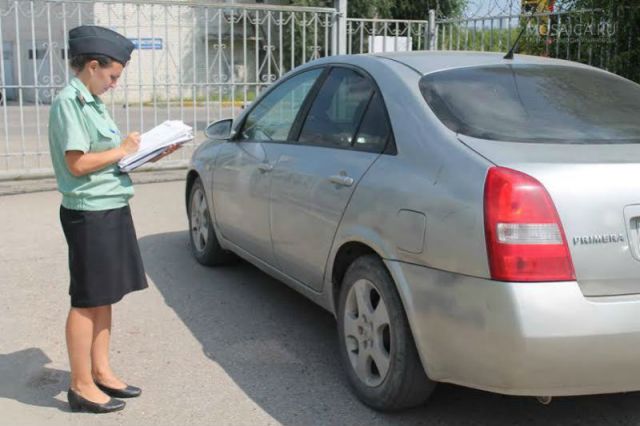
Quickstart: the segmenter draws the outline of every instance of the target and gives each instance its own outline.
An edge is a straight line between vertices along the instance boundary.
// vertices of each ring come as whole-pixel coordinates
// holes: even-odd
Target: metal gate
[[[194,143],[162,162],[163,166],[184,165],[196,145],[203,140],[202,130],[211,121],[235,116],[267,86],[291,69],[310,60],[338,52],[338,14],[336,9],[278,6],[155,1],[151,2],[66,0],[62,1],[0,0],[0,93],[3,98],[0,109],[0,178],[51,173],[47,132],[49,106],[53,98],[73,77],[67,65],[68,30],[78,25],[93,24],[114,29],[132,40],[136,48],[116,90],[108,92],[104,99],[122,132],[143,131],[167,119],[180,119],[193,126],[197,137]]]
[[[428,20],[347,19],[346,0],[335,0],[336,8],[322,8],[216,3],[194,0],[181,2],[158,0],[143,3],[135,0],[0,0],[0,179],[51,174],[47,132],[49,106],[56,93],[66,85],[71,77],[67,62],[68,30],[78,25],[93,24],[112,28],[132,40],[136,47],[117,89],[108,93],[104,99],[122,132],[143,131],[167,119],[180,119],[195,127],[195,142],[158,164],[163,167],[184,166],[196,145],[205,139],[201,131],[211,121],[235,116],[266,87],[292,68],[315,58],[342,53],[350,54],[418,50],[453,50],[506,51],[522,28],[526,30],[519,52],[568,59],[592,64],[640,81],[640,71],[628,53],[638,40],[638,29],[630,26],[629,14],[640,12],[639,8],[618,7],[612,10],[594,10],[541,12],[531,16],[509,11],[500,14],[436,20],[436,12],[430,11]]]

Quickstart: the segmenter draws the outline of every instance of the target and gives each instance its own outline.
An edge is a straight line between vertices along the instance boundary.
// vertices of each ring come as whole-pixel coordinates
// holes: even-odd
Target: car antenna
[[[508,53],[502,58],[508,60],[513,60],[514,56],[515,49],[517,48],[519,41],[527,27],[530,21],[533,16],[538,10],[539,6],[541,5],[544,0],[539,0],[535,7],[530,14],[528,18],[526,23],[522,29],[519,34]]]

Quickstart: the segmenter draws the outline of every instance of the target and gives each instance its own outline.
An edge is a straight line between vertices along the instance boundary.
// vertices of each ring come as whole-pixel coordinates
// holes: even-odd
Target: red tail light
[[[564,281],[575,280],[574,270],[563,228],[553,202],[543,185],[532,177],[517,171],[500,167],[494,167],[489,170],[485,185],[484,198],[485,232],[491,275],[493,279],[504,281]]]

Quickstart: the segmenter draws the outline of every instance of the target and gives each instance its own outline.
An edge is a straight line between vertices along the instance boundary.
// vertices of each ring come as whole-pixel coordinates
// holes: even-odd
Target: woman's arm
[[[117,162],[127,155],[134,153],[139,149],[140,137],[138,132],[130,133],[122,142],[120,147],[101,152],[96,152],[84,153],[81,151],[65,151],[65,160],[70,173],[77,177],[86,175],[101,169],[107,166]]]

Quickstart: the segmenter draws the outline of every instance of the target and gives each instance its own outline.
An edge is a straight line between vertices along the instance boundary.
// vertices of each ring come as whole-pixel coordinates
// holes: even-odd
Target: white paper
[[[142,165],[161,153],[166,148],[171,145],[184,143],[193,139],[193,128],[178,120],[168,120],[141,135],[140,147],[138,151],[125,157],[119,161],[118,166],[122,172],[128,172]]]

